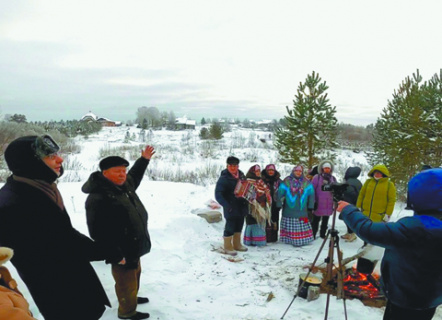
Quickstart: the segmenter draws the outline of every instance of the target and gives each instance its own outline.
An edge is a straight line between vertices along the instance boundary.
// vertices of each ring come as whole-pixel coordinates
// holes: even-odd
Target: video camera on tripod
[[[337,259],[338,263],[337,274],[337,294],[338,299],[343,299],[345,320],[347,320],[347,315],[345,297],[343,286],[344,273],[342,266],[342,252],[339,246],[339,239],[338,232],[335,228],[337,202],[343,200],[343,196],[349,184],[332,182],[321,186],[321,191],[331,192],[333,196],[334,204],[331,229],[329,229],[310,268],[303,281],[298,285],[298,289],[292,300],[281,318],[283,319],[294,301],[301,291],[306,282],[306,280],[314,268],[321,252],[325,245],[328,238],[330,240],[327,259],[324,260],[327,262],[326,279],[327,284],[331,282],[334,268],[335,270],[334,259],[334,251],[336,246],[337,252]],[[327,296],[325,314],[325,319],[328,319],[328,314],[330,295],[330,291],[328,291]]]
[[[334,201],[338,202],[339,201],[343,200],[343,197],[344,193],[349,185],[350,184],[345,183],[341,183],[333,182],[329,184],[322,185],[321,190],[324,191],[328,192],[332,192]]]

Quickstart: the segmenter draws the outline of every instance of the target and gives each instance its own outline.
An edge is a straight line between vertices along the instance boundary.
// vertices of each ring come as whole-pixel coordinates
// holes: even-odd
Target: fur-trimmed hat
[[[7,262],[12,258],[13,254],[13,250],[7,247],[0,247],[0,266],[1,266]]]
[[[60,168],[60,175],[46,165],[41,158],[41,155],[37,155],[36,150],[36,140],[46,137],[30,136],[25,136],[16,139],[9,144],[4,152],[4,156],[9,169],[14,175],[31,179],[37,179],[46,181],[50,183],[54,182],[59,177],[63,174],[63,167]]]
[[[409,181],[408,185],[409,201],[414,211],[418,214],[438,213],[442,212],[442,168],[431,169],[425,170],[416,175]]]
[[[127,167],[129,166],[129,162],[123,158],[118,156],[109,156],[100,161],[99,166],[101,171],[103,171],[113,167],[123,166]]]
[[[227,159],[227,164],[234,165],[238,165],[240,161],[239,159],[233,156],[229,156]]]

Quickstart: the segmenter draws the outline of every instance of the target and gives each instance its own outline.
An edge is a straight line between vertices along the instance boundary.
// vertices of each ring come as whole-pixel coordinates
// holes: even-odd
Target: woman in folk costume
[[[318,166],[318,174],[313,177],[312,182],[313,186],[315,190],[315,199],[316,207],[313,213],[313,219],[312,223],[313,233],[315,239],[319,228],[320,237],[325,239],[328,227],[328,222],[330,217],[333,213],[334,209],[334,203],[333,196],[332,192],[328,191],[323,191],[322,188],[323,185],[327,185],[338,182],[333,175],[334,168],[334,164],[329,160],[323,160]],[[319,227],[320,222],[321,226]]]
[[[268,164],[265,168],[261,173],[263,181],[265,182],[269,189],[272,200],[271,211],[271,225],[266,226],[266,234],[267,242],[277,242],[278,238],[279,224],[279,219],[281,207],[281,203],[277,202],[277,191],[281,182],[280,173],[276,169],[275,164]]]
[[[266,226],[270,220],[272,200],[269,188],[267,186],[261,178],[261,169],[259,165],[253,165],[248,171],[246,175],[247,180],[255,187],[256,195],[254,200],[249,203],[249,213],[246,217],[246,227],[244,235],[244,244],[250,246],[265,246],[267,242],[266,239]]]
[[[315,201],[315,195],[313,186],[309,180],[304,177],[303,172],[304,168],[300,164],[293,169],[291,174],[283,180],[278,190],[278,197],[283,203],[280,237],[280,241],[286,243],[296,246],[303,246],[313,241],[313,234],[311,225],[308,218],[308,211],[313,210]]]

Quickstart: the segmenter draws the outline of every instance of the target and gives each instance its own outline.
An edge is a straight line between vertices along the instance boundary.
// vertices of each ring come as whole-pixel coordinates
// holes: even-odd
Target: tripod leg
[[[337,279],[338,283],[337,290],[337,297],[343,299],[344,311],[345,316],[345,320],[347,320],[346,297],[345,299],[344,285],[343,282],[345,274],[344,265],[342,265],[342,253],[339,246],[339,238],[340,237],[336,236],[337,240],[336,241],[336,245],[338,257],[338,268]]]
[[[292,304],[305,284],[306,280],[312,271],[315,266],[318,259],[321,253],[321,252],[325,245],[327,241],[329,234],[328,232],[326,236],[327,237],[325,237],[311,266],[309,269],[309,270],[301,284],[299,286],[297,291],[289,305],[280,319],[284,319],[284,318],[286,314],[290,308]]]
[[[334,223],[331,230],[330,228],[328,231],[327,236],[331,234],[330,239],[328,256],[327,271],[327,278],[326,276],[327,286],[328,286],[332,278],[333,266],[334,249],[335,245],[334,246],[335,240],[334,235],[331,233],[334,232]],[[328,288],[327,293],[327,295],[325,313],[325,320],[328,319],[328,314],[330,298],[330,291]]]

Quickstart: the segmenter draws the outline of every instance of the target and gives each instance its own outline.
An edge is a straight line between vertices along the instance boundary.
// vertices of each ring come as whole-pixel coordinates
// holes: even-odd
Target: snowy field
[[[210,181],[198,184],[154,180],[150,173],[159,170],[189,172],[201,167],[223,168],[226,156],[232,153],[241,158],[240,169],[245,173],[252,164],[259,163],[262,167],[273,161],[284,178],[289,173],[293,164],[279,164],[276,151],[272,147],[268,132],[256,132],[240,130],[226,134],[223,144],[212,150],[210,159],[201,155],[201,142],[198,137],[199,129],[190,133],[183,131],[156,131],[148,137],[148,142],[158,149],[137,192],[149,213],[149,230],[152,242],[152,251],[141,259],[142,269],[140,295],[149,297],[150,303],[139,306],[138,310],[151,313],[151,319],[171,320],[206,319],[265,320],[280,319],[296,292],[299,274],[306,272],[305,266],[313,262],[323,240],[315,240],[312,244],[299,248],[280,243],[269,244],[262,248],[251,247],[248,252],[239,254],[243,261],[235,263],[226,260],[211,248],[221,246],[224,222],[209,224],[193,212],[206,207],[205,203],[214,197],[215,181]],[[128,145],[140,145],[139,129],[129,128],[129,135],[139,141],[123,142],[128,128],[105,128],[98,134],[77,141],[82,147],[82,153],[68,157],[69,168],[58,185],[74,226],[80,231],[88,235],[84,205],[87,196],[81,192],[81,187],[91,172],[98,168],[100,149]],[[284,319],[308,320],[324,319],[326,295],[321,293],[319,299],[309,302],[297,297]],[[94,262],[93,266],[101,280],[113,307],[104,312],[103,320],[117,319],[117,301],[114,291],[114,283],[109,266],[102,262]],[[348,319],[382,319],[383,309],[364,306],[360,300],[346,300]],[[342,151],[338,157],[335,175],[340,182],[347,166],[359,165],[363,167],[363,182],[369,169],[362,154]],[[328,319],[343,320],[344,316],[343,302],[331,295]],[[12,265],[7,263],[29,303],[36,319],[43,320],[24,284],[18,277]],[[345,258],[355,254],[363,243],[359,239],[351,243],[339,242]],[[396,203],[392,221],[413,213],[404,209],[404,203]],[[336,219],[336,228],[341,235],[347,231],[342,221]],[[324,248],[317,263],[323,267],[327,252]],[[434,319],[442,320],[442,310],[440,306]],[[270,292],[274,297],[267,302]],[[136,159],[129,156],[131,164]],[[264,137],[266,142],[259,141]]]

